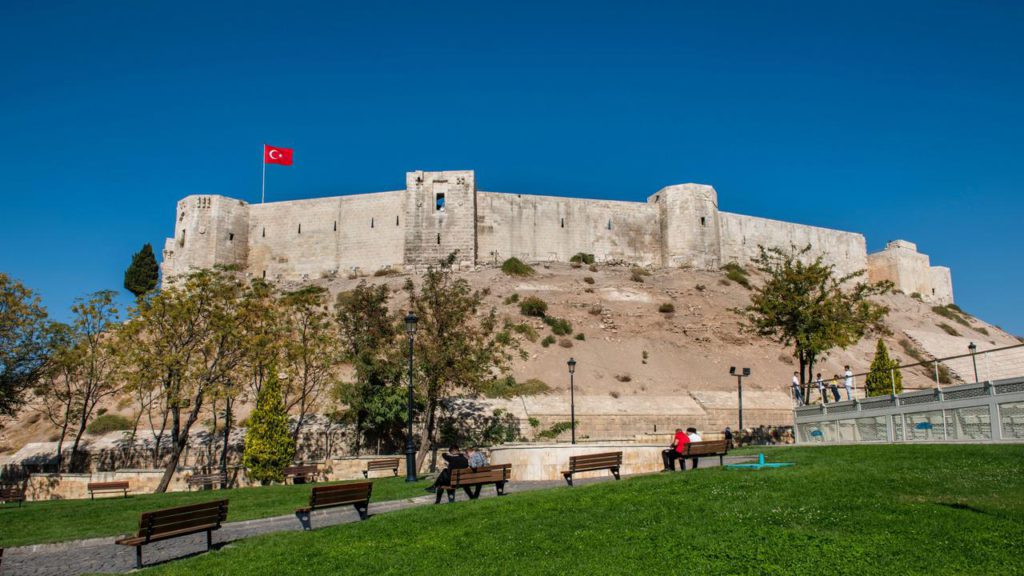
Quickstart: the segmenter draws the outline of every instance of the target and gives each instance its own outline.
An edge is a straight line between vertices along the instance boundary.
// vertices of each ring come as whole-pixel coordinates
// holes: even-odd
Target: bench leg
[[[620,476],[619,469],[618,467],[612,467],[611,471],[616,480],[620,480]]]
[[[207,549],[207,551],[211,550],[212,546],[212,530],[208,530],[206,533]]]
[[[453,489],[449,489],[448,491],[447,489],[447,494],[448,502],[451,503],[455,502],[455,490]]]
[[[354,506],[360,517],[360,520],[366,520],[368,516],[368,503],[364,503],[362,504],[358,504],[354,505]]]
[[[495,484],[496,488],[496,491],[498,496],[503,496],[504,494],[504,482],[499,482]]]
[[[362,472],[364,476],[364,479],[368,479],[368,471],[363,470],[365,471]]]
[[[482,486],[483,485],[477,485],[471,490],[469,486],[464,486],[463,488],[467,495],[471,499],[477,499],[479,496]]]
[[[398,475],[398,468],[394,468],[393,471],[395,477],[399,476]]]
[[[436,495],[435,504],[439,504],[441,501],[442,496],[443,492],[443,489],[437,487],[436,491]]]
[[[572,487],[573,485],[572,478],[572,474],[570,473],[568,474],[564,474],[564,477],[567,482],[568,486]]]
[[[142,563],[142,549],[141,545],[136,545],[136,568],[141,569],[143,564]]]
[[[720,466],[724,466],[724,455],[719,455],[720,461]]]

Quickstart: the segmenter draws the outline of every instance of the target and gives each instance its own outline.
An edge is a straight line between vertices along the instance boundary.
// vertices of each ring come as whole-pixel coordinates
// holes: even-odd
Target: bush
[[[522,300],[520,304],[520,313],[526,316],[539,317],[544,317],[548,307],[547,303],[543,300],[533,295]]]
[[[911,298],[916,300],[919,301],[923,301],[923,298],[920,292],[912,292],[910,296]]]
[[[389,267],[386,267],[379,269],[374,272],[373,276],[377,277],[392,276],[398,275],[399,271],[393,268]]]
[[[481,393],[485,396],[491,398],[512,398],[518,396],[528,396],[544,394],[548,393],[552,389],[544,381],[535,378],[527,380],[523,382],[517,382],[513,377],[509,377],[496,379],[494,381],[484,384],[481,389]]]
[[[510,276],[526,277],[531,276],[535,273],[534,269],[517,258],[511,257],[503,262],[501,269],[504,273]]]
[[[504,300],[504,305],[511,305],[519,302],[520,297],[519,297],[518,293],[513,293]]]
[[[541,345],[546,348],[557,341],[555,337],[552,335],[548,335],[542,340],[541,341]]]
[[[737,263],[733,262],[727,264],[720,269],[726,273],[726,278],[748,289],[751,288],[747,271]]]
[[[989,331],[984,327],[979,327],[975,328],[975,330],[980,333],[984,335],[989,336]]]
[[[549,326],[550,326],[553,333],[558,336],[564,336],[572,333],[573,329],[571,323],[567,320],[549,316],[544,318],[544,322]]]
[[[291,464],[296,450],[290,434],[288,415],[284,403],[278,378],[273,371],[270,376],[261,388],[255,408],[249,419],[249,424],[246,430],[243,462],[248,477],[263,484],[273,481],[284,481],[284,469]]]
[[[535,342],[539,339],[539,334],[533,326],[525,323],[511,325],[511,329],[515,332],[522,335],[531,342]]]
[[[589,308],[588,311],[589,314],[597,316],[597,315],[601,315],[603,308],[599,305],[594,305]]]
[[[564,432],[571,429],[572,425],[571,422],[558,422],[546,430],[542,431],[537,434],[537,438],[548,439],[554,439]]]
[[[580,252],[570,258],[570,263],[577,263],[591,265],[595,264],[595,258],[593,254],[589,254]]]
[[[559,346],[565,348],[569,348],[573,347],[573,343],[570,339],[566,338],[563,338],[558,341]]]
[[[133,422],[129,418],[115,414],[104,414],[99,416],[89,423],[86,430],[89,434],[99,435],[115,431],[130,430],[133,426]]]
[[[648,275],[650,274],[642,269],[638,268],[633,268],[631,271],[631,275],[630,277],[632,281],[642,283],[644,282],[644,276]]]
[[[591,264],[588,268],[589,271],[592,272],[596,273],[598,270],[596,264]]]
[[[583,278],[584,283],[591,284],[591,285],[595,283],[595,279],[591,276],[587,276]]]
[[[954,321],[964,326],[970,326],[969,322],[957,311],[947,306],[935,306],[931,308],[933,312],[943,317]]]
[[[620,382],[629,382],[632,380],[630,375],[628,374],[617,374],[616,376],[615,374],[615,379]]]
[[[617,399],[620,397],[620,393],[617,391],[612,391],[608,394],[613,398]]]
[[[695,289],[699,292],[703,292],[706,290],[706,286],[702,284],[697,284],[696,286],[695,284]]]
[[[953,327],[945,323],[938,323],[938,327],[948,334],[952,336],[960,336],[960,333]]]
[[[675,308],[673,303],[664,303],[659,306],[658,311],[661,313],[671,313],[675,312]]]
[[[578,333],[573,337],[577,340],[581,341],[585,341],[586,339],[585,334],[583,333]]]

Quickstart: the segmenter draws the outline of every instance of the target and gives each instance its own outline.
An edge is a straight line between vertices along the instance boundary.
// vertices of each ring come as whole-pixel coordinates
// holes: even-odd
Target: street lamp
[[[974,370],[975,382],[979,382],[975,353],[976,355],[977,348],[976,344],[972,341],[968,346],[972,359],[973,368]]]
[[[571,356],[567,363],[570,376],[570,413],[571,435],[571,443],[576,444],[575,418],[574,411],[574,375],[576,364],[576,362]]]
[[[742,373],[737,373],[736,367],[730,367],[729,373],[732,375],[737,377],[738,385],[738,405],[739,427],[739,431],[743,431],[743,413],[742,390],[742,378],[750,375],[752,371],[748,368],[742,368]]]
[[[407,434],[406,445],[406,482],[413,482],[417,481],[415,461],[415,450],[413,438],[413,418],[414,400],[413,377],[413,358],[414,340],[418,317],[410,310],[404,320],[407,334],[409,339],[408,374]]]

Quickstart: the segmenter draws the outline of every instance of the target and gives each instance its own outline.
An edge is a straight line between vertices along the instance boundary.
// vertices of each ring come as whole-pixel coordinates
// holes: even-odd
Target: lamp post
[[[742,378],[748,376],[752,373],[749,368],[742,368],[742,372],[738,373],[736,367],[730,367],[729,373],[737,377],[738,385],[738,407],[739,427],[739,431],[743,431],[743,412],[742,389]]]
[[[973,370],[974,370],[975,382],[979,382],[976,360],[976,354],[977,348],[976,344],[972,340],[968,347],[972,358]]]
[[[409,341],[408,370],[408,392],[407,417],[406,462],[406,482],[413,482],[417,481],[415,459],[415,450],[413,438],[413,420],[414,400],[413,377],[413,360],[414,340],[418,317],[410,310],[405,319],[405,326]]]
[[[574,376],[576,361],[571,357],[567,363],[570,376],[570,413],[571,435],[571,444],[576,444],[575,416],[574,411]]]

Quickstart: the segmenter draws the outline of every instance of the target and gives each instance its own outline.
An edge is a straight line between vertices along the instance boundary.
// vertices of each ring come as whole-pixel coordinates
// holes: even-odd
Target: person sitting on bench
[[[681,467],[685,471],[685,462],[682,458],[681,454],[685,451],[686,447],[690,440],[687,434],[685,434],[681,428],[677,428],[675,434],[671,447],[662,452],[664,467],[665,471],[675,471],[675,460],[679,458]]]
[[[446,454],[442,454],[442,458],[446,461],[447,467],[441,471],[432,486],[424,489],[429,492],[436,492],[439,486],[447,486],[451,480],[451,470],[469,468],[469,462],[465,455],[463,455],[457,445],[452,445]]]
[[[702,437],[698,434],[697,429],[693,427],[689,427],[686,431],[687,436],[690,442],[693,443],[702,441]],[[698,458],[693,456],[692,460],[693,464],[692,468],[695,469],[698,467]],[[680,465],[685,471],[685,461],[680,460]]]

